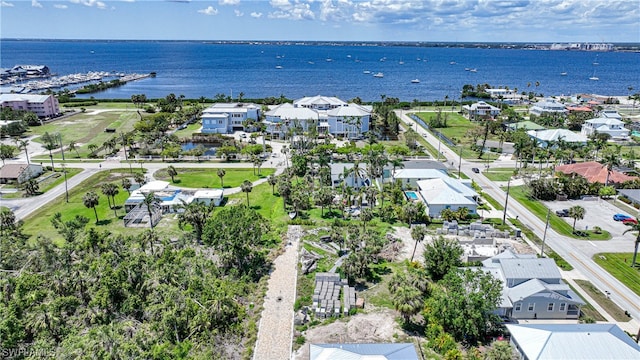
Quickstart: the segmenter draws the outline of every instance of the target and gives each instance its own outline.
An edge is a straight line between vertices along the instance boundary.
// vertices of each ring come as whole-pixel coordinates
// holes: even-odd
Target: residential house
[[[30,179],[38,177],[39,175],[43,173],[43,166],[39,164],[30,163],[32,164],[6,164],[0,168],[0,184],[15,183],[19,184],[29,180]]]
[[[403,187],[417,188],[417,182],[422,180],[429,179],[448,177],[446,170],[440,169],[408,169],[405,168],[401,169],[397,169],[393,175],[393,179],[401,181]]]
[[[585,177],[589,183],[594,183],[598,182],[604,185],[607,181],[607,174],[609,177],[609,184],[620,184],[626,181],[631,181],[638,178],[636,177],[627,175],[614,169],[608,174],[607,166],[597,162],[592,161],[590,162],[585,162],[556,166],[555,171],[563,173],[567,175],[574,174],[574,173]]]
[[[219,206],[222,202],[224,195],[224,189],[211,189],[209,190],[199,190],[195,192],[191,199],[188,200],[188,202],[200,202],[206,205],[210,205],[212,202],[214,206]]]
[[[598,113],[599,116],[604,118],[615,119],[622,121],[622,116],[618,113],[616,109],[612,108],[605,108]]]
[[[246,130],[244,126],[245,122],[250,119],[256,121],[260,121],[260,106],[252,103],[216,103],[203,110],[201,115],[202,125],[201,133],[220,133],[224,134],[231,133],[238,131]]]
[[[421,200],[425,203],[427,212],[430,217],[439,217],[442,210],[447,209],[456,210],[465,206],[468,209],[470,214],[475,214],[477,210],[477,200],[479,196],[477,192],[471,187],[471,180],[466,179],[460,180],[448,177],[439,177],[437,178],[422,180],[416,182]]]
[[[482,270],[492,275],[503,283],[501,303],[496,311],[501,317],[515,319],[578,319],[580,312],[580,308],[585,302],[563,281],[559,270],[554,260],[549,258],[538,258],[533,254],[516,254],[509,250],[505,251],[491,258],[484,260]]]
[[[492,119],[500,114],[500,109],[487,103],[483,101],[481,101],[468,105],[463,106],[463,112],[467,115],[470,120],[487,119]]]
[[[288,129],[295,125],[307,132],[311,125],[316,126],[319,134],[327,133],[336,136],[344,136],[352,139],[361,137],[363,133],[369,130],[372,108],[368,106],[364,106],[353,103],[347,103],[335,97],[327,97],[318,95],[313,97],[305,97],[294,101],[293,104],[287,103],[274,106],[265,114],[266,118],[267,132],[282,137],[286,136]]]
[[[515,131],[519,129],[522,129],[526,131],[533,130],[545,130],[545,127],[542,126],[535,123],[531,121],[522,121],[520,122],[512,123],[506,125],[506,130],[511,131]]]
[[[624,127],[624,122],[614,117],[609,118],[607,117],[601,117],[593,119],[586,120],[582,126],[582,130],[581,131],[582,135],[589,137],[595,134],[606,134],[610,135],[611,139],[614,140],[624,141],[629,139],[630,130]]]
[[[373,183],[369,178],[366,171],[366,163],[358,163],[358,170],[353,170],[355,163],[330,163],[331,175],[331,182],[334,187],[339,186],[343,184],[348,187],[355,187],[357,188],[365,186],[369,186]]]
[[[595,359],[599,360],[640,359],[640,346],[616,324],[608,324],[505,324],[510,334],[510,343],[518,353],[520,359],[529,360],[558,360]]]
[[[0,94],[0,107],[9,107],[15,110],[21,110],[33,112],[40,118],[48,118],[57,116],[61,114],[57,97],[50,95],[38,95],[16,94]]]
[[[310,360],[326,360],[333,359],[366,360],[419,360],[414,344],[410,343],[365,343],[361,344],[339,343],[334,344],[310,344]]]
[[[568,111],[563,103],[559,102],[554,99],[545,99],[536,103],[529,109],[529,113],[537,116],[548,115],[566,115]]]
[[[561,140],[567,143],[586,145],[587,141],[587,137],[581,134],[573,132],[569,130],[565,129],[551,129],[547,130],[530,130],[526,132],[532,138],[537,140],[539,147],[554,147],[554,144],[560,140]]]

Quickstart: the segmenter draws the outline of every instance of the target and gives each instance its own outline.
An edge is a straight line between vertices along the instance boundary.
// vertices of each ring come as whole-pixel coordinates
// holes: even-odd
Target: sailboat
[[[593,76],[589,78],[589,80],[596,81],[600,80],[599,79],[595,74],[595,72],[594,70]]]

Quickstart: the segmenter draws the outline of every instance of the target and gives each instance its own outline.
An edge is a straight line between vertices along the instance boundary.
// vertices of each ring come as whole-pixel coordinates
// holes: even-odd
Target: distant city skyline
[[[0,0],[0,37],[5,38],[46,39],[87,39],[158,40],[271,40],[314,41],[412,41],[435,42],[573,42],[640,43],[640,0],[470,0],[466,1],[442,0],[408,1],[382,0],[359,1],[347,0],[282,0],[260,1],[230,0],[206,1],[175,0],[169,1],[124,0],[120,1],[82,0],[62,1],[40,0]]]

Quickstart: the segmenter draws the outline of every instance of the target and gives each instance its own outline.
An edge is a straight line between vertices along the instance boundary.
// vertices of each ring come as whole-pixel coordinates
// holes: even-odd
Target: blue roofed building
[[[310,344],[310,360],[419,360],[415,347],[412,343],[377,343],[373,344]]]

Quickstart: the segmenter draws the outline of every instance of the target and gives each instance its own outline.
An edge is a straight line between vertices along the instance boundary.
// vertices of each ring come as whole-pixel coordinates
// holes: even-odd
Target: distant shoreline
[[[460,42],[434,41],[306,41],[282,40],[181,40],[105,39],[50,39],[44,38],[40,39],[32,38],[27,39],[17,38],[0,38],[0,41],[35,41],[58,42],[137,42],[156,43],[160,42],[175,43],[193,43],[239,45],[267,45],[290,46],[361,46],[365,47],[370,46],[385,46],[439,48],[443,47],[448,48],[474,48],[497,49],[516,49],[539,50],[564,51],[604,52],[613,51],[623,51],[640,52],[640,43],[624,43],[574,42],[570,43],[564,42]],[[570,49],[550,49],[553,44],[590,44],[594,45],[609,44],[613,46],[613,50],[592,50]]]

